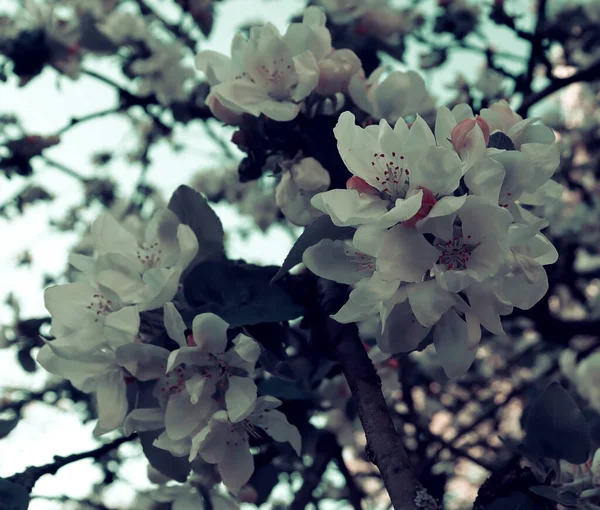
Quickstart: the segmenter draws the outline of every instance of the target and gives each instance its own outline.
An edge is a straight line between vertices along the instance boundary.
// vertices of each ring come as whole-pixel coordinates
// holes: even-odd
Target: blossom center
[[[397,155],[396,151],[388,154],[382,152],[380,153],[374,153],[371,165],[375,171],[375,179],[377,182],[377,186],[380,191],[386,194],[392,199],[404,198],[409,186],[409,177],[410,173],[409,169],[405,167],[404,155]]]
[[[373,257],[350,247],[346,247],[344,251],[347,260],[351,263],[356,264],[356,272],[373,271],[375,267],[375,263],[376,259]]]
[[[159,265],[161,258],[162,251],[158,242],[152,243],[145,243],[137,250],[136,255],[139,260],[143,264],[148,268],[155,267]]]
[[[96,317],[95,322],[98,322],[101,317],[107,315],[112,312],[116,310],[114,303],[106,298],[102,293],[97,293],[92,296],[93,298],[91,302],[86,306],[86,308],[96,313]]]
[[[433,246],[437,248],[441,253],[436,263],[445,266],[447,270],[463,270],[468,268],[468,262],[472,252],[478,245],[471,242],[471,235],[464,237],[460,227],[454,227],[454,234],[451,240],[445,241],[438,238],[435,239]]]
[[[291,64],[283,57],[272,61],[272,65],[262,65],[257,68],[262,78],[270,96],[277,100],[283,100],[288,98],[290,89],[294,84],[290,82],[291,74],[293,70]]]

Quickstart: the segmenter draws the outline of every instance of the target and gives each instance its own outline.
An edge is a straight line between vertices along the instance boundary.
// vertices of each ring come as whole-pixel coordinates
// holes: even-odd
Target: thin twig
[[[555,79],[546,87],[538,92],[537,92],[525,97],[521,105],[518,110],[518,113],[524,117],[527,115],[529,109],[538,102],[546,97],[571,84],[579,82],[593,81],[600,80],[600,59],[587,68],[579,71],[569,77],[563,78]]]
[[[98,460],[111,451],[116,449],[123,444],[137,438],[137,433],[126,437],[122,437],[101,446],[93,450],[71,455],[65,457],[55,456],[53,462],[42,466],[30,466],[24,471],[7,478],[8,481],[24,486],[30,492],[33,487],[39,478],[47,474],[54,474],[60,469],[65,466],[87,458]]]
[[[67,125],[57,131],[56,133],[57,137],[62,135],[77,125],[94,119],[121,112],[122,111],[121,107],[113,107],[95,112],[79,117],[73,117]]]

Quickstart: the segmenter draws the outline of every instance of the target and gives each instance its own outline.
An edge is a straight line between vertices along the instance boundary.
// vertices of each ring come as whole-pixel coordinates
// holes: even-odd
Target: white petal
[[[436,351],[446,374],[449,378],[453,378],[461,376],[469,369],[475,358],[477,348],[469,349],[468,346],[469,343],[467,325],[465,321],[458,316],[455,312],[451,310],[442,317],[434,329],[434,343]]]
[[[376,340],[378,345],[382,352],[391,354],[414,351],[432,328],[424,327],[416,320],[411,308],[407,302],[402,302],[396,304],[392,309],[387,319],[383,331],[377,335]]]
[[[103,213],[94,221],[91,228],[91,232],[95,248],[98,253],[119,253],[130,254],[134,257],[139,245],[130,233],[124,228],[108,213]]]
[[[246,377],[232,376],[228,378],[229,382],[229,386],[225,394],[225,402],[230,421],[235,423],[247,417],[252,412],[257,396],[257,388],[252,378]]]
[[[117,347],[115,353],[117,362],[124,367],[138,380],[145,381],[157,379],[165,374],[165,368],[170,352],[166,349],[155,345],[138,343],[131,343]]]
[[[317,194],[312,198],[311,203],[314,207],[330,215],[333,223],[338,226],[354,226],[369,223],[379,218],[387,212],[387,208],[388,202],[376,196],[359,192],[355,190],[349,190],[336,189]]]
[[[175,393],[170,396],[168,400],[165,416],[165,425],[167,434],[170,439],[176,440],[180,440],[190,435],[201,423],[206,416],[208,408],[200,403],[196,405],[192,404],[190,400],[190,396],[184,388],[180,393]]]
[[[212,313],[205,313],[195,316],[192,326],[194,342],[206,352],[215,353],[224,352],[227,344],[227,331],[229,324],[218,316]]]
[[[178,263],[177,265],[180,270],[186,269],[196,255],[199,247],[197,238],[194,232],[188,225],[180,224],[177,229],[177,238],[179,246],[179,250],[180,254]]]
[[[156,430],[164,428],[164,411],[159,408],[141,408],[131,411],[126,418],[124,424],[125,434],[130,434],[133,432],[139,432],[143,431]]]
[[[413,228],[407,228],[401,224],[389,230],[385,236],[377,261],[377,270],[381,272],[382,276],[387,279],[397,279],[408,282],[420,282],[425,274],[433,265],[439,257],[439,251],[427,242],[419,232]]]
[[[121,426],[127,413],[128,407],[127,392],[122,370],[113,370],[96,379],[96,394],[98,406],[98,413],[99,417],[97,426],[94,434],[99,435],[116,429]]]
[[[181,316],[172,302],[168,302],[163,306],[164,320],[164,326],[170,338],[178,343],[182,347],[186,345],[185,332],[187,328]]]
[[[359,256],[351,258],[346,254],[350,248],[347,242],[338,240],[323,239],[316,244],[306,249],[303,255],[303,262],[309,270],[320,277],[335,281],[339,283],[350,284],[356,283],[363,278],[370,276],[374,267],[368,268],[369,262],[365,257],[366,264],[358,264],[364,259]]]
[[[449,109],[445,105],[438,108],[435,125],[435,136],[437,144],[448,149],[452,149],[451,136],[452,129],[456,126],[457,122]]]
[[[247,442],[237,442],[236,444],[232,443],[226,446],[224,458],[218,463],[218,469],[224,484],[234,493],[240,490],[242,486],[246,484],[254,472],[254,462],[253,457],[248,448]]]
[[[107,315],[105,320],[104,335],[110,345],[114,347],[132,342],[138,334],[140,323],[139,313],[136,307],[129,306]]]
[[[282,412],[275,410],[269,410],[258,416],[253,416],[251,421],[256,425],[260,427],[274,439],[279,442],[288,442],[299,456],[301,455],[301,445],[302,445],[300,433],[296,427],[288,422],[287,418]]]
[[[414,314],[419,323],[425,327],[430,327],[437,323],[444,314],[455,304],[456,300],[454,294],[441,288],[439,284],[436,280],[429,280],[429,281],[414,285],[407,286],[408,299]]]
[[[248,336],[240,333],[236,337],[233,341],[234,347],[235,352],[245,361],[253,364],[256,363],[260,356],[261,351],[258,343],[254,340]]]
[[[389,228],[403,221],[405,221],[415,216],[422,206],[423,190],[418,190],[415,194],[406,199],[400,198],[396,199],[394,207],[388,212],[376,220],[376,225],[381,228]]]

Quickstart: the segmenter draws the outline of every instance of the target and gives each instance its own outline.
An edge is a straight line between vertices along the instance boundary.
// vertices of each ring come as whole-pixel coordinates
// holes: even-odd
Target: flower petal
[[[230,421],[234,423],[246,418],[252,412],[257,396],[257,388],[252,378],[247,377],[229,376],[229,386],[225,394],[225,402]]]

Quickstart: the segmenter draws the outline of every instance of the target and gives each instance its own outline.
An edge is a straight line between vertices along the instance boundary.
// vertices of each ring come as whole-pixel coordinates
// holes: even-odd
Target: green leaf
[[[498,131],[499,132],[494,133],[490,136],[488,144],[488,148],[494,148],[506,150],[516,150],[514,144],[511,139],[511,138],[502,132]]]
[[[29,492],[22,486],[0,478],[0,508],[3,510],[27,510],[29,503]]]
[[[588,428],[585,418],[575,402],[565,389],[558,382],[552,382],[534,402],[529,409],[525,426],[525,445],[528,450],[539,457],[546,457],[554,459],[563,459],[573,464],[582,464],[588,459],[590,451],[590,437]]]
[[[225,258],[224,245],[224,231],[220,220],[205,198],[199,193],[186,185],[180,185],[173,194],[169,202],[168,207],[179,219],[182,223],[187,225],[195,232],[199,246],[198,253],[190,265],[190,269],[200,262],[211,260],[219,260]]]
[[[259,266],[232,261],[204,262],[197,265],[185,280],[184,293],[188,302],[193,308],[194,314],[209,312],[215,313],[229,323],[231,328],[268,322],[280,322],[294,319],[303,315],[304,309],[293,301],[291,296],[278,285],[270,285],[270,281],[278,270],[277,266]]]
[[[158,448],[152,445],[154,441],[164,430],[152,431],[139,432],[139,436],[143,451],[149,462],[155,469],[164,475],[181,483],[185,482],[189,474],[191,467],[186,457],[176,457],[166,450]]]
[[[291,269],[302,261],[303,254],[306,249],[316,244],[323,239],[329,239],[334,240],[351,238],[356,229],[349,227],[339,227],[333,224],[333,223],[328,215],[324,215],[317,218],[307,226],[295,243],[284,261],[282,266],[272,279],[272,283],[278,280],[286,274]]]
[[[579,498],[576,493],[556,487],[540,485],[538,486],[534,486],[529,488],[530,491],[538,495],[555,502],[567,507],[577,507]]]
[[[513,492],[507,497],[501,498],[486,506],[486,510],[536,510],[535,502],[525,494],[520,492]]]
[[[18,414],[15,418],[9,419],[0,419],[0,439],[2,439],[8,435],[17,425],[19,422],[21,417]]]

